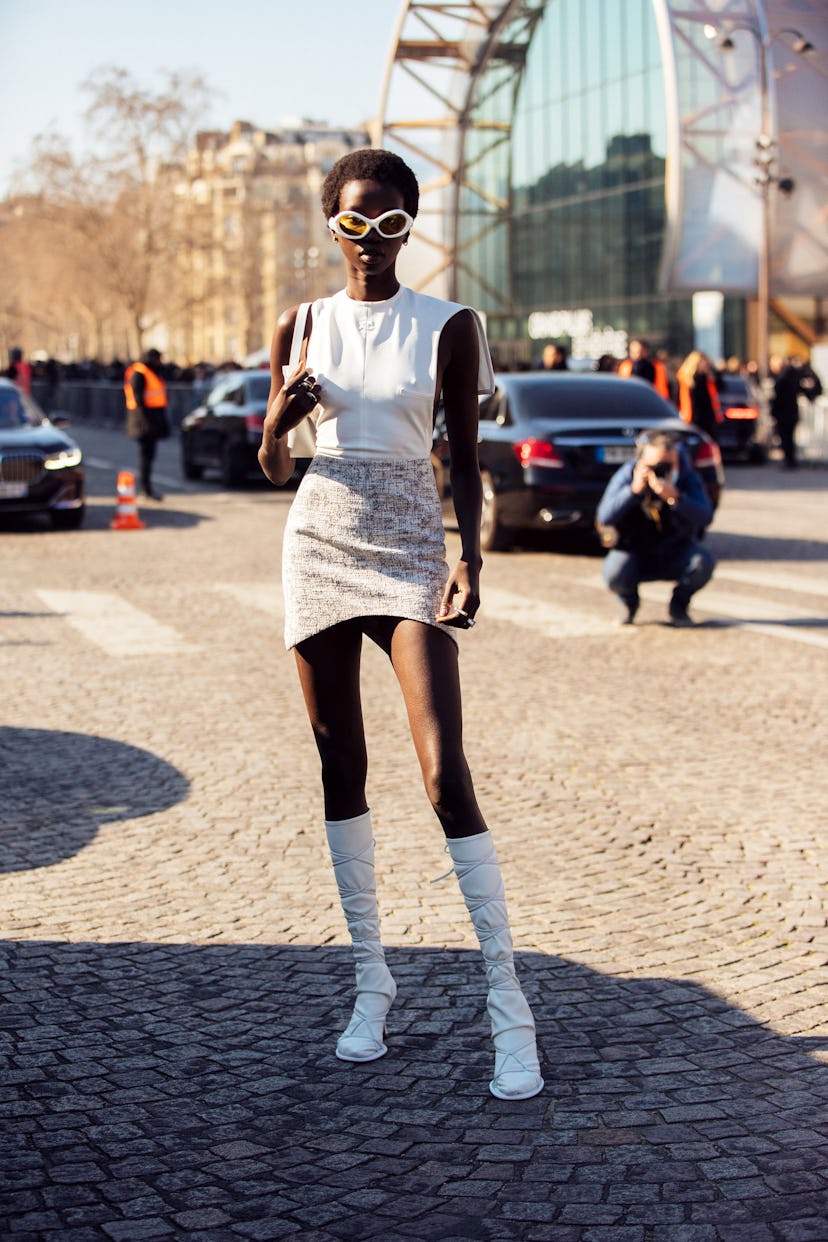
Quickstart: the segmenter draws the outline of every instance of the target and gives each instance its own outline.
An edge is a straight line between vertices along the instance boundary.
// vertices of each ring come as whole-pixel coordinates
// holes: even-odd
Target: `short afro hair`
[[[373,180],[399,190],[403,198],[404,209],[413,217],[417,216],[419,197],[418,182],[413,172],[401,157],[389,151],[381,149],[365,148],[348,153],[336,162],[326,176],[321,190],[321,205],[326,220],[338,213],[341,188],[350,181]]]

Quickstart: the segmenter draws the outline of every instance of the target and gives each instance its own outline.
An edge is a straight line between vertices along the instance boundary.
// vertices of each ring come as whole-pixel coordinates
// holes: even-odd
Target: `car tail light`
[[[730,407],[724,409],[724,414],[727,419],[744,420],[754,420],[758,418],[758,408],[754,407]]]
[[[705,466],[721,466],[721,453],[718,445],[706,441],[702,441],[696,454],[694,463],[696,467]]]
[[[245,416],[245,426],[248,431],[255,432],[260,432],[263,426],[265,418],[265,414],[249,414]]]
[[[531,438],[513,444],[513,449],[523,467],[540,466],[555,468],[562,468],[565,464],[552,443]]]

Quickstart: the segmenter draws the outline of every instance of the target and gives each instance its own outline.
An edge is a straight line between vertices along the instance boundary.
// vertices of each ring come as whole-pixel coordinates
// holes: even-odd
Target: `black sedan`
[[[181,467],[183,475],[188,480],[200,480],[206,468],[218,470],[225,487],[240,486],[250,474],[263,477],[257,458],[270,388],[270,372],[262,370],[233,371],[220,378],[207,396],[205,401],[183,419],[180,433]]]
[[[608,481],[620,465],[634,456],[638,435],[656,427],[672,431],[682,440],[704,481],[715,510],[724,481],[719,448],[703,431],[680,420],[674,407],[644,381],[604,373],[520,372],[497,374],[495,394],[480,403],[479,454],[484,493],[481,536],[483,551],[509,549],[519,531],[533,529],[594,531],[596,508]],[[442,418],[438,418],[434,436],[432,460],[446,515],[450,517],[449,446]]]
[[[36,403],[7,379],[0,379],[0,514],[47,514],[54,529],[76,529],[82,524],[85,512],[84,474],[80,447],[61,429],[67,420],[55,413],[51,422]]]
[[[768,416],[763,414],[759,396],[748,380],[740,375],[725,373],[718,380],[720,402],[723,419],[718,425],[717,432],[718,441],[724,458],[730,460],[764,461],[767,455],[767,442],[770,436]]]

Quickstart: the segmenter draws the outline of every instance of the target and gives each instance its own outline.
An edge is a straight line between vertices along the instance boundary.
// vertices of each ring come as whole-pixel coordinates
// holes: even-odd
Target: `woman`
[[[345,265],[346,287],[339,294],[284,313],[275,330],[271,352],[272,384],[259,459],[266,476],[280,484],[293,472],[287,437],[315,406],[316,453],[294,499],[286,529],[283,556],[287,646],[294,649],[299,677],[321,761],[326,833],[356,963],[356,1002],[351,1019],[336,1048],[338,1058],[366,1062],[385,1055],[385,1020],[397,991],[380,940],[374,873],[372,826],[365,795],[367,762],[358,673],[363,634],[388,653],[402,691],[426,790],[446,835],[448,849],[484,955],[495,1056],[491,1092],[502,1099],[526,1099],[542,1090],[532,1015],[515,975],[503,887],[492,839],[478,807],[463,749],[456,630],[472,627],[479,602],[481,484],[477,458],[478,392],[492,391],[491,365],[481,325],[473,311],[402,288],[394,271],[419,206],[415,175],[397,155],[376,149],[346,154],[330,171],[322,188],[322,208]],[[451,478],[462,547],[459,563],[448,573],[439,503],[429,458],[434,412],[441,394],[452,448]]]
[[[712,364],[709,358],[699,351],[692,351],[685,359],[676,373],[679,391],[679,412],[682,419],[697,426],[717,440],[718,436],[718,425],[723,419],[718,391]]]

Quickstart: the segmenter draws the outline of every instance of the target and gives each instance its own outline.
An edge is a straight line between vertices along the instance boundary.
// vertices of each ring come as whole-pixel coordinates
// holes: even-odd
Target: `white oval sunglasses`
[[[383,213],[375,219],[370,219],[355,211],[342,211],[328,219],[328,224],[332,231],[347,240],[360,240],[367,236],[371,229],[375,229],[382,238],[390,240],[404,236],[411,228],[414,222],[413,217],[403,210],[395,209]]]

